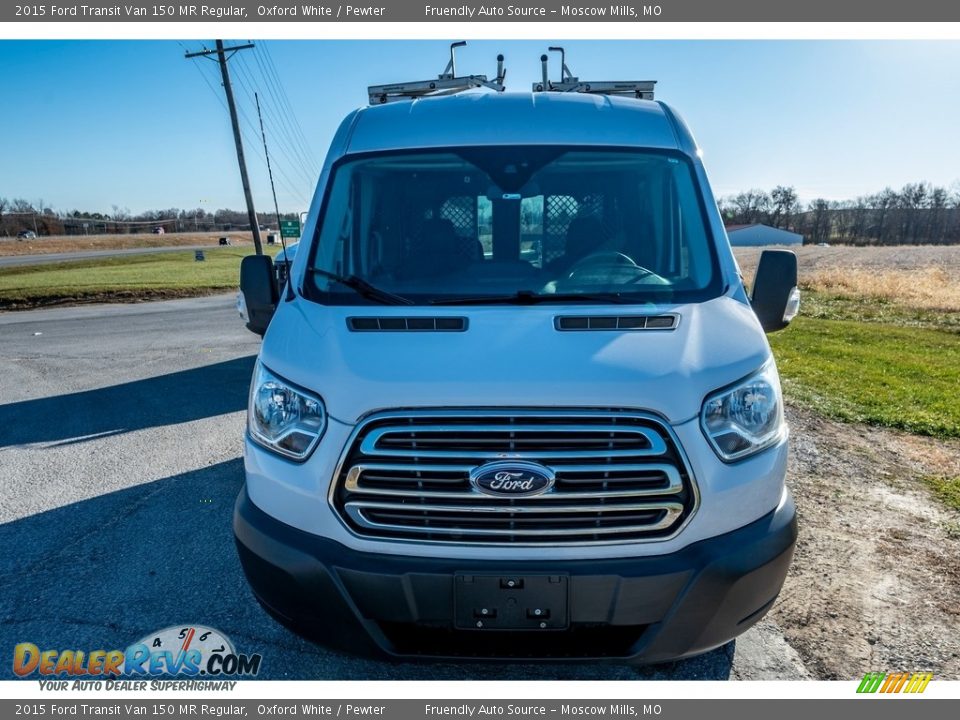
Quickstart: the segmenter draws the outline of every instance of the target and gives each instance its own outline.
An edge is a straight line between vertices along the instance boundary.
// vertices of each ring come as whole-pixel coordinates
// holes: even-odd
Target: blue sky
[[[657,96],[680,110],[698,139],[717,195],[781,184],[795,185],[803,201],[819,196],[840,199],[920,180],[956,187],[960,178],[960,41],[564,41],[536,41],[473,41],[458,53],[459,72],[494,74],[496,53],[506,54],[509,87],[524,90],[540,75],[538,57],[548,44],[564,44],[572,71],[584,79],[657,79]],[[0,41],[0,62],[6,106],[0,116],[0,197],[21,197],[60,210],[85,209],[109,212],[114,205],[136,212],[156,208],[242,208],[243,201],[232,138],[215,62],[183,59],[184,50],[201,49],[200,41]],[[231,64],[238,101],[249,122],[242,121],[255,200],[260,211],[272,208],[251,93],[259,90],[267,113],[267,130],[282,212],[303,209],[312,193],[315,174],[338,123],[348,111],[365,103],[367,84],[429,78],[443,70],[448,43],[436,41],[268,41]],[[281,111],[282,97],[269,81],[275,68],[300,127]]]

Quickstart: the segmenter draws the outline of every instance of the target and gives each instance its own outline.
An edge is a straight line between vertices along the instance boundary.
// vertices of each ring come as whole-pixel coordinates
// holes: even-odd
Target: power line
[[[286,105],[308,158],[310,159],[315,167],[318,166],[314,152],[304,132],[297,116],[293,108],[272,56],[269,46],[264,41],[262,49],[264,54],[268,60],[281,92]]]
[[[289,134],[293,142],[306,159],[310,162],[312,166],[316,168],[316,161],[312,152],[305,143],[302,132],[298,132],[299,123],[294,112],[283,84],[268,53],[263,48],[259,58],[263,75],[274,92],[278,110],[289,129]]]
[[[289,196],[294,196],[305,205],[309,205],[309,201],[296,187],[299,183],[294,183],[281,168],[277,167],[278,173],[282,176],[281,183]],[[225,111],[229,112],[226,104],[220,92],[219,93],[196,61],[194,64],[198,72],[205,83]],[[242,133],[253,149],[255,154],[262,160],[264,160],[263,155],[259,152],[253,139],[246,129],[242,129]],[[246,117],[244,112],[244,120],[253,132],[253,127],[251,121]]]
[[[252,56],[258,65],[261,75],[264,79],[268,92],[272,99],[277,113],[285,132],[290,140],[292,145],[300,147],[300,151],[305,158],[309,159],[315,171],[317,166],[316,161],[311,151],[305,147],[302,140],[298,141],[292,109],[288,100],[284,102],[285,92],[278,76],[269,68],[267,56],[261,52],[256,52]]]
[[[281,167],[278,166],[277,171],[291,184],[287,188],[291,193],[299,196],[304,203],[309,204],[305,197],[298,191],[293,188],[300,185],[289,178]],[[253,122],[242,108],[239,109],[244,121],[252,134],[255,139],[258,132]],[[251,136],[247,134],[247,130],[243,130],[243,134],[255,147],[255,140],[251,140]],[[265,164],[269,161],[255,148],[256,153]]]
[[[315,181],[315,177],[305,165],[300,157],[300,153],[293,148],[292,155],[287,152],[288,146],[281,142],[277,134],[272,132],[271,134],[278,143],[278,148],[290,164],[291,168],[300,171],[306,183],[311,184]],[[257,104],[255,101],[256,90],[251,91],[250,86],[256,88],[256,84],[250,76],[247,70],[240,63],[238,66],[241,70],[238,80],[246,93],[252,104]],[[271,131],[275,129],[275,125],[269,122],[269,115],[268,117],[268,123],[271,127]],[[244,80],[243,74],[246,74],[246,80]]]
[[[315,180],[317,174],[314,168],[308,166],[309,160],[298,146],[295,139],[291,133],[290,124],[286,114],[278,104],[276,88],[270,77],[264,74],[264,69],[259,59],[255,55],[254,58],[258,64],[260,83],[253,84],[262,86],[266,91],[264,97],[266,114],[271,126],[275,131],[273,134],[288,152],[288,157],[293,165],[297,163],[311,183]],[[247,67],[252,79],[254,73]]]

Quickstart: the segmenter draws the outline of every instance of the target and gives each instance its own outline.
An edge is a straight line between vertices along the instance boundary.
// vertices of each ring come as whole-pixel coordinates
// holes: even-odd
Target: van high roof
[[[430,97],[363,108],[344,122],[353,124],[344,154],[417,148],[523,144],[636,147],[695,151],[696,147],[685,126],[665,103],[623,97],[570,92],[495,93],[479,91],[440,97]]]

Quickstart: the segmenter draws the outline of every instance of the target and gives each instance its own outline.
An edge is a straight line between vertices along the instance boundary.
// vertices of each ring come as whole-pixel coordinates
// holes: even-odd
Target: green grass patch
[[[146,299],[195,295],[238,288],[241,257],[251,253],[249,248],[218,247],[204,250],[205,260],[197,263],[194,251],[173,252],[120,256],[111,258],[38,265],[0,269],[0,309],[11,309],[76,302]],[[280,248],[266,247],[265,251],[275,254]]]
[[[908,327],[914,327],[943,330],[960,333],[960,312],[913,307],[904,303],[894,302],[879,298],[829,295],[810,291],[802,291],[802,313],[804,317],[817,319],[846,320],[869,323],[882,323]]]
[[[951,508],[960,511],[960,476],[930,476],[922,478],[924,482],[942,502]]]
[[[812,318],[798,317],[785,331],[770,336],[787,399],[842,421],[870,423],[938,437],[960,437],[960,334],[923,327]]]

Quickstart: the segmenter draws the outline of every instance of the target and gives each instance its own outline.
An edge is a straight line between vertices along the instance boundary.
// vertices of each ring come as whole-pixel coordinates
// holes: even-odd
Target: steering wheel
[[[634,283],[655,273],[640,266],[630,257],[620,251],[600,251],[588,255],[572,265],[567,273],[567,280],[574,280],[578,275],[608,276],[627,271],[636,276],[629,280],[625,284]]]
[[[595,271],[605,269],[612,269],[622,267],[639,267],[630,257],[625,254],[618,251],[599,251],[590,254],[575,262],[568,270],[568,278],[585,271]]]

